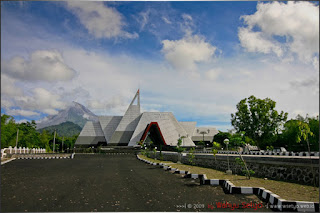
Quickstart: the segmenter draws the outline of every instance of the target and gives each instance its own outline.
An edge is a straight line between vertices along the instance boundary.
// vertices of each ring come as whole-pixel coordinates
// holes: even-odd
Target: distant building
[[[219,132],[215,128],[209,127],[196,127],[196,122],[178,122],[172,112],[140,112],[140,94],[138,90],[124,115],[125,116],[99,116],[99,121],[97,122],[88,121],[83,128],[75,143],[75,147],[102,146],[136,146],[139,141],[153,141],[154,144],[161,144],[165,146],[177,146],[178,140],[180,137],[184,137],[183,139],[182,146],[187,147],[194,147],[195,143],[203,140],[208,143],[213,141],[213,136]]]

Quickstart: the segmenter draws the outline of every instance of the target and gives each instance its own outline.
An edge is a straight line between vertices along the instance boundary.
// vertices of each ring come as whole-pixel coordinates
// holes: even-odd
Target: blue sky
[[[42,2],[1,2],[1,112],[13,115],[17,121],[40,120],[45,116],[54,114],[65,108],[73,101],[81,103],[98,115],[122,115],[139,87],[141,92],[141,103],[144,111],[172,111],[179,121],[197,121],[199,126],[214,126],[223,131],[231,129],[230,114],[235,112],[237,103],[242,99],[254,95],[259,98],[270,98],[277,102],[277,110],[288,112],[290,117],[294,117],[298,114],[314,116],[318,114],[319,104],[319,3],[309,2],[256,2],[252,1],[240,2],[100,2]]]

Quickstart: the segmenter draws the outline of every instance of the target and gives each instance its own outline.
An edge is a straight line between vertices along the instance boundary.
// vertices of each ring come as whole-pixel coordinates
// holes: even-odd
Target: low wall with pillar
[[[18,147],[13,147],[9,146],[8,148],[1,149],[1,158],[3,157],[7,157],[8,155],[17,154],[33,154],[42,153],[46,153],[46,150],[43,148],[34,148]]]
[[[252,170],[256,173],[252,176],[258,177],[292,182],[308,185],[312,185],[313,171],[315,174],[317,186],[319,185],[319,157],[312,157],[312,160],[308,157],[266,156],[245,156],[244,154],[243,158],[245,161],[249,170]],[[195,158],[193,160],[194,165],[209,168],[211,168],[225,172],[228,168],[227,155],[221,154],[216,155],[216,159],[212,154],[195,154]],[[241,174],[244,169],[236,163],[235,158],[240,157],[239,155],[229,155],[229,164],[230,168],[234,174]],[[177,162],[179,157],[178,153],[174,152],[166,152],[162,151],[163,160]],[[188,153],[183,153],[180,161],[185,164],[190,164],[189,159]],[[160,160],[160,152],[157,152],[156,157]],[[154,157],[152,153],[150,153],[151,157]]]

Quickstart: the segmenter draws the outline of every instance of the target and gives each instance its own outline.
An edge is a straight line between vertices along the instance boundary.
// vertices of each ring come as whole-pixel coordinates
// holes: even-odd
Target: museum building
[[[139,141],[153,141],[154,144],[160,144],[166,146],[177,146],[178,140],[182,136],[182,147],[194,147],[198,141],[203,141],[210,144],[213,140],[214,135],[218,133],[217,129],[212,127],[196,127],[196,122],[178,122],[172,112],[145,112],[141,113],[140,108],[140,92],[138,90],[124,115],[122,116],[99,116],[99,122],[87,121],[76,141],[75,146],[77,147],[120,146],[129,146],[133,147],[137,145]]]

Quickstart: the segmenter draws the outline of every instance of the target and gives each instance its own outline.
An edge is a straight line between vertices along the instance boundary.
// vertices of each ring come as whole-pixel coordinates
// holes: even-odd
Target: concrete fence
[[[31,154],[46,153],[46,150],[43,148],[35,148],[17,147],[13,147],[9,146],[8,148],[1,149],[1,158],[6,157],[8,153],[9,154],[11,155],[14,154]]]
[[[241,155],[270,155],[287,156],[319,156],[319,152],[310,152],[310,155],[309,152],[282,152],[264,151],[251,151],[249,152],[240,152]],[[227,152],[230,154],[239,154],[238,151],[218,151],[218,154],[227,154]],[[197,153],[206,153],[210,154],[213,152],[208,150],[204,151],[198,151],[198,150],[194,152]]]
[[[309,185],[312,185],[314,173],[315,175],[316,184],[319,185],[319,157],[315,156],[311,157],[299,156],[292,157],[284,156],[266,156],[242,155],[249,169],[255,172],[254,176],[258,177],[292,182]],[[194,155],[193,164],[196,166],[211,168],[225,172],[228,168],[228,159],[229,157],[229,166],[234,174],[243,174],[244,167],[243,169],[235,160],[239,155],[232,154],[227,157],[227,155],[221,154],[214,157],[213,154],[198,153]],[[190,158],[188,153],[182,153],[179,157],[179,154],[175,152],[162,151],[162,159],[166,161],[171,161],[175,162],[179,161],[185,164],[191,164],[189,160]],[[161,159],[160,152],[157,152],[156,157],[157,159]],[[153,153],[150,152],[150,157],[153,158]]]

